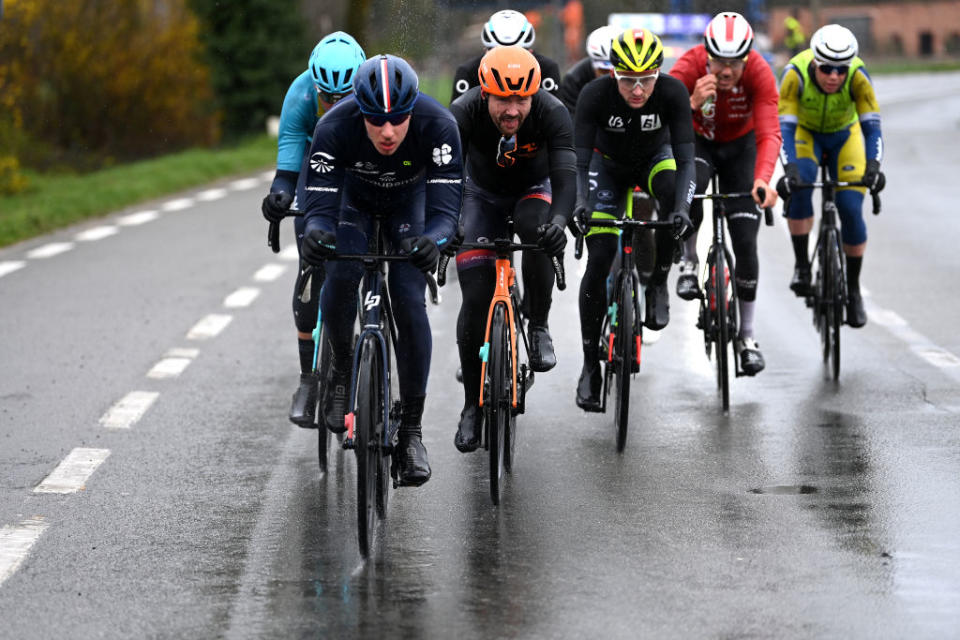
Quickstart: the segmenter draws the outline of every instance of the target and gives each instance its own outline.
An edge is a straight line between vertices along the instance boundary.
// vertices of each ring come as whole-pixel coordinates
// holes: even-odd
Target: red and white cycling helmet
[[[753,30],[748,22],[741,14],[733,12],[723,12],[716,15],[709,23],[704,33],[704,44],[709,55],[715,58],[725,58],[732,59],[745,58],[752,47],[754,36]]]

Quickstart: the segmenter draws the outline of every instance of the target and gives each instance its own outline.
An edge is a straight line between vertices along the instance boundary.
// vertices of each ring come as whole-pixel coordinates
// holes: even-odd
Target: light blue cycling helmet
[[[352,89],[353,78],[359,65],[365,61],[366,57],[363,50],[353,37],[343,31],[337,31],[326,36],[318,43],[311,54],[309,61],[309,67],[313,80],[319,91],[332,95],[349,93]]]
[[[354,85],[355,96],[362,113],[369,115],[386,114],[403,114],[412,111],[419,95],[417,74],[407,62],[401,58],[390,54],[383,54],[367,60],[359,67]]]

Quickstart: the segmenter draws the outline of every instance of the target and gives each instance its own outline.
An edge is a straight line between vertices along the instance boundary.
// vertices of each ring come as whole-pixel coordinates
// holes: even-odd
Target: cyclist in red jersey
[[[736,261],[736,281],[739,298],[741,324],[735,345],[744,373],[755,376],[766,365],[754,337],[753,326],[758,275],[757,236],[760,225],[760,207],[770,207],[776,202],[776,193],[770,184],[781,142],[777,109],[778,93],[773,72],[761,55],[752,49],[753,29],[739,13],[723,12],[714,17],[705,30],[704,43],[693,47],[677,60],[670,73],[684,83],[690,94],[696,145],[697,193],[704,193],[713,174],[718,173],[720,190],[724,192],[752,192],[753,202],[748,198],[730,200],[727,221]],[[698,297],[696,239],[696,234],[684,242],[677,295],[690,301]],[[692,222],[698,229],[703,217],[701,201],[695,200],[690,211]],[[761,200],[758,191],[765,189],[765,197]]]

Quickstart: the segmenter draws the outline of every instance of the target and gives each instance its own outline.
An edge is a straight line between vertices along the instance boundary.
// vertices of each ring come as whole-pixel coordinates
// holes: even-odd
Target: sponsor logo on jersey
[[[452,161],[451,146],[445,143],[438,147],[433,149],[432,156],[435,165],[442,166],[447,164]]]
[[[541,88],[549,92],[554,92],[557,88],[557,84],[555,80],[551,77],[547,77],[541,79]]]
[[[641,114],[641,131],[652,131],[661,128],[661,122],[658,114]]]
[[[598,191],[597,196],[600,200],[612,200],[614,197],[614,193],[610,190],[603,189]]]
[[[608,123],[608,127],[614,129],[618,129],[622,130],[624,126],[623,120],[620,116],[612,115],[609,119]]]
[[[312,170],[317,171],[321,173],[325,173],[329,172],[333,169],[332,162],[335,158],[331,155],[321,151],[313,154],[311,157],[310,163]]]

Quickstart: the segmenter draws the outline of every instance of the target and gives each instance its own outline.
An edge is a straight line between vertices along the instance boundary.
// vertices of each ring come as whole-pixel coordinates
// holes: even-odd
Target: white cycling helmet
[[[817,64],[838,65],[849,65],[858,54],[858,45],[855,35],[848,29],[838,24],[830,24],[822,27],[813,34],[810,45],[814,55],[814,59]]]
[[[592,62],[594,69],[601,69],[608,70],[613,69],[613,65],[610,61],[610,55],[611,43],[619,34],[619,30],[611,26],[601,26],[590,33],[586,42],[586,51]]]
[[[535,39],[535,32],[533,26],[522,13],[512,10],[504,10],[494,13],[484,25],[481,38],[484,46],[489,49],[498,46],[509,46],[516,45],[528,49],[532,47]]]
[[[704,44],[709,55],[716,58],[728,58],[733,59],[746,57],[752,46],[754,39],[754,33],[749,23],[741,14],[733,12],[723,12],[716,15],[708,24],[704,33]]]

